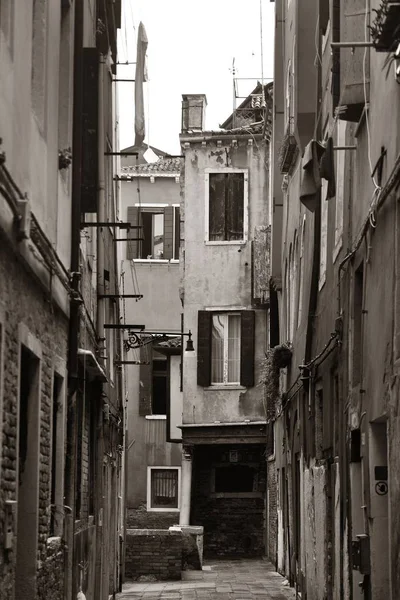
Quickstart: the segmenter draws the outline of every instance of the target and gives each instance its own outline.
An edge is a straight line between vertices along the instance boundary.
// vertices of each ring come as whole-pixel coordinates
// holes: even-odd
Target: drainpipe
[[[79,294],[80,268],[80,230],[81,208],[82,148],[82,120],[83,86],[83,2],[78,0],[75,4],[74,27],[74,73],[72,146],[73,150],[72,173],[71,232],[71,286],[73,290],[70,302],[69,335],[68,352],[68,426],[67,431],[70,443],[70,447],[66,457],[65,504],[64,534],[67,544],[65,579],[65,598],[72,599],[72,579],[74,559],[75,490],[76,470],[77,422],[76,411],[78,380],[78,354],[80,319],[80,305],[76,298]]]

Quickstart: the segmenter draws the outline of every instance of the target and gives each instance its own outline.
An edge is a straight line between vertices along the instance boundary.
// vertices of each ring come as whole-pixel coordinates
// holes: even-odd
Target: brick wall
[[[267,464],[267,475],[268,497],[268,512],[267,535],[267,556],[273,564],[276,564],[277,556],[277,536],[278,532],[277,511],[277,489],[276,466],[275,461],[269,461]]]
[[[125,576],[127,580],[135,580],[143,576],[153,575],[157,580],[176,580],[181,579],[182,561],[182,549],[183,541],[181,532],[170,532],[167,530],[140,530],[128,529],[126,535]]]
[[[179,523],[179,512],[167,512],[147,511],[145,506],[134,509],[127,509],[126,527],[130,529],[167,529],[170,527]]]
[[[0,231],[0,307],[4,312],[4,319],[2,331],[4,337],[3,352],[4,377],[3,386],[2,458],[0,492],[0,532],[4,532],[4,500],[16,500],[17,488],[17,443],[18,427],[17,414],[19,399],[19,369],[18,358],[20,350],[19,324],[24,324],[35,338],[40,342],[42,354],[41,367],[39,496],[38,511],[39,522],[38,541],[38,571],[40,566],[44,575],[48,559],[53,564],[54,557],[47,547],[50,518],[50,484],[51,422],[53,357],[58,356],[66,361],[67,355],[68,323],[66,318],[52,305],[50,296],[29,273],[23,263],[19,261]],[[14,536],[14,546],[12,550],[4,551],[2,547],[4,537],[0,537],[0,600],[13,598],[14,591],[16,550]],[[47,582],[42,574],[38,581],[38,597],[44,589],[50,597],[58,598],[63,572],[57,569],[51,569],[53,577]],[[16,521],[13,533],[16,534]]]
[[[252,556],[262,556],[265,551],[264,539],[265,523],[265,489],[266,466],[265,468],[264,446],[244,446],[235,449],[240,453],[240,464],[246,464],[246,460],[253,465],[258,464],[257,476],[258,482],[258,491],[246,495],[233,493],[221,494],[214,493],[212,486],[214,466],[224,464],[229,458],[229,453],[232,448],[223,446],[197,448],[194,455],[194,464],[192,498],[191,521],[193,525],[202,525],[204,529],[204,557],[223,556],[229,557]]]

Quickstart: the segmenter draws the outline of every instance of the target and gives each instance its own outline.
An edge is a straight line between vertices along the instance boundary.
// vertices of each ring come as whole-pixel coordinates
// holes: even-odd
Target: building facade
[[[181,525],[199,525],[204,527],[204,556],[256,556],[264,553],[265,493],[266,487],[265,448],[266,418],[263,387],[257,385],[261,378],[262,365],[268,345],[267,332],[267,310],[269,291],[268,263],[269,256],[268,161],[269,154],[268,127],[270,88],[259,85],[249,99],[248,116],[234,127],[233,118],[225,123],[226,131],[204,131],[205,95],[183,95],[181,145],[184,156],[182,214],[182,298],[185,332],[193,331],[194,351],[183,351],[182,478]],[[252,97],[260,101],[262,120],[255,117]]]
[[[116,59],[116,36],[120,21],[120,3],[39,1],[20,3],[0,0],[0,126],[1,148],[0,173],[0,259],[2,284],[0,288],[0,348],[1,496],[0,500],[1,546],[0,597],[9,599],[66,598],[107,599],[119,589],[122,575],[123,501],[124,395],[122,373],[114,368],[114,360],[122,348],[119,332],[104,327],[119,321],[119,313],[112,296],[118,293],[116,244],[117,198],[113,180],[114,160],[107,152],[116,149],[114,70]]]
[[[270,397],[271,418],[274,422],[274,444],[268,460],[269,486],[275,509],[270,515],[269,556],[305,598],[396,598],[400,592],[398,573],[398,519],[394,507],[398,501],[397,452],[398,375],[397,368],[398,308],[397,299],[399,142],[392,125],[398,122],[398,91],[393,53],[399,43],[397,31],[400,15],[392,2],[363,1],[297,2],[276,2],[272,204],[271,321],[271,375],[276,383]],[[282,362],[282,346],[288,351]]]
[[[127,526],[131,528],[167,528],[179,522],[181,450],[179,444],[181,433],[175,426],[175,417],[170,414],[169,406],[174,406],[178,413],[178,425],[180,420],[181,392],[179,383],[180,343],[164,344],[169,340],[174,340],[174,336],[163,336],[162,332],[178,335],[181,329],[181,303],[179,297],[180,278],[179,267],[180,232],[180,174],[182,158],[178,157],[161,157],[155,163],[146,163],[141,150],[137,155],[124,158],[130,165],[122,166],[119,177],[121,189],[121,208],[123,217],[133,225],[126,242],[122,246],[124,254],[122,273],[124,292],[128,297],[123,300],[122,314],[125,323],[136,327],[127,328],[125,335],[126,385],[128,396],[127,485]],[[140,331],[138,325],[145,327],[140,339],[144,345],[131,343],[130,331]],[[146,335],[146,331],[153,332],[160,335]]]

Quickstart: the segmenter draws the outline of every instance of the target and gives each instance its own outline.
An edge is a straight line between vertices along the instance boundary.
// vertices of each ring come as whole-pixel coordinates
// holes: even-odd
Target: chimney
[[[186,94],[182,96],[182,133],[199,132],[204,131],[205,121],[205,111],[207,104],[206,94]]]

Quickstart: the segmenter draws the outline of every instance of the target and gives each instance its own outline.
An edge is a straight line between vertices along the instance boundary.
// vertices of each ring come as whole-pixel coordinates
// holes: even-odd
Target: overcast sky
[[[119,36],[119,61],[136,61],[136,35],[140,20],[145,25],[148,39],[147,61],[149,81],[144,84],[146,99],[145,107],[147,132],[145,142],[172,154],[180,154],[179,137],[181,122],[181,95],[185,93],[205,93],[207,97],[206,129],[216,129],[231,114],[233,103],[232,80],[232,62],[235,57],[236,77],[256,79],[238,81],[239,96],[245,96],[253,90],[261,74],[260,0],[203,0],[199,3],[192,0],[122,0],[122,26]],[[118,83],[120,130],[120,149],[134,144],[134,83]],[[269,0],[262,0],[264,73],[265,82],[273,76],[274,3]],[[134,78],[135,66],[118,65],[118,78]]]

